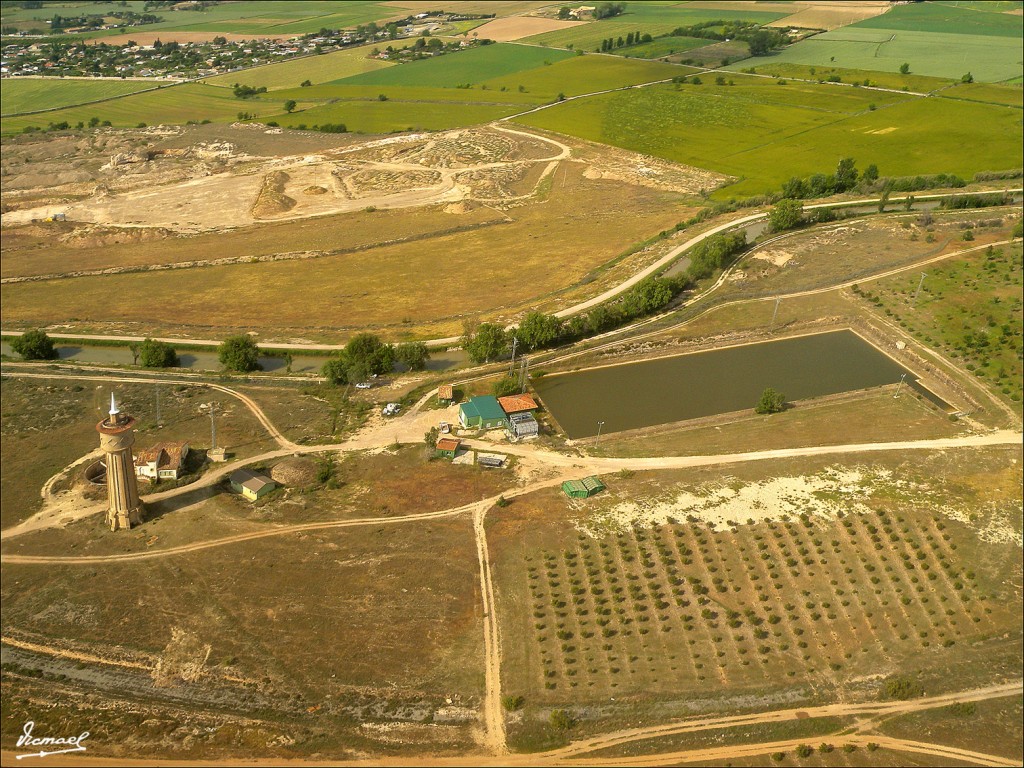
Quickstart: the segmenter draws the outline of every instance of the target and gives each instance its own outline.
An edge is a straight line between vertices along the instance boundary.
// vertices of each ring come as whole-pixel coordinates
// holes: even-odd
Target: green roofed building
[[[572,498],[586,498],[595,494],[605,489],[605,485],[596,477],[592,476],[581,480],[567,480],[562,483],[561,488],[566,495]]]
[[[470,428],[475,427],[485,429],[499,428],[505,425],[507,416],[496,398],[492,396],[478,396],[472,398],[467,402],[460,405],[459,412],[459,421],[463,428]]]

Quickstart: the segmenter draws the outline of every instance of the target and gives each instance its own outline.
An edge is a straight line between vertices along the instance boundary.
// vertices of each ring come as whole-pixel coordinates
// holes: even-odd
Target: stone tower
[[[97,424],[96,429],[100,434],[101,448],[105,454],[108,500],[106,520],[112,531],[129,528],[141,523],[142,508],[138,493],[135,469],[132,453],[135,419],[129,415],[120,412],[111,393],[111,405],[108,417]]]

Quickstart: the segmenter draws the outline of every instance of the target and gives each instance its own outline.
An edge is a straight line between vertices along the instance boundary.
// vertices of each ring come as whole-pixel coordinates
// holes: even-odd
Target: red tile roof
[[[444,384],[439,386],[438,391],[438,399],[449,400],[453,399],[453,385],[449,384]]]
[[[508,414],[525,411],[535,410],[539,408],[533,397],[527,394],[521,394],[502,397],[498,398],[498,401],[504,411]]]
[[[159,470],[179,470],[183,460],[183,455],[188,449],[188,442],[170,442],[158,444],[148,449],[139,452],[135,457],[135,466],[142,466],[155,462]]]
[[[456,451],[460,444],[460,440],[451,438],[440,438],[436,445],[437,449],[443,451]]]

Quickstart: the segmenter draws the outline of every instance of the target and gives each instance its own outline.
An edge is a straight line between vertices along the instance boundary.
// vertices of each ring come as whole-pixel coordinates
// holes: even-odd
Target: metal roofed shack
[[[567,480],[562,483],[561,488],[566,495],[572,498],[586,498],[596,494],[605,489],[606,486],[596,477],[592,476],[579,480]]]
[[[276,483],[267,477],[245,468],[241,468],[230,475],[229,480],[233,489],[251,501],[257,500],[276,488]]]
[[[459,421],[463,428],[475,427],[485,429],[493,429],[503,427],[506,423],[506,414],[496,398],[492,396],[476,396],[459,406]]]

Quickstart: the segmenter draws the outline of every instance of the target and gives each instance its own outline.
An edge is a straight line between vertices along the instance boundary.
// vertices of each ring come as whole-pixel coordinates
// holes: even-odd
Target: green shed
[[[506,415],[496,397],[491,396],[479,396],[470,398],[467,402],[461,404],[459,408],[459,420],[463,428],[470,428],[474,427],[486,429],[500,428],[506,424]]]
[[[561,488],[566,495],[572,498],[587,498],[605,489],[605,485],[596,477],[592,476],[581,480],[567,480],[562,483]]]

